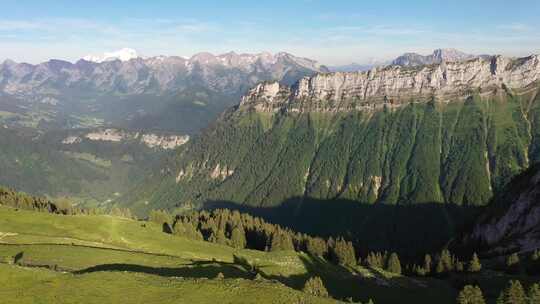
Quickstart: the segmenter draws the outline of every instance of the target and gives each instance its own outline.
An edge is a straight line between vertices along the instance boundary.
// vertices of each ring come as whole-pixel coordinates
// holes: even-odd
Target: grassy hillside
[[[368,269],[361,266],[345,268],[305,254],[288,251],[266,252],[228,247],[206,242],[195,241],[163,233],[160,226],[152,223],[107,216],[94,216],[84,215],[65,216],[0,207],[0,266],[2,271],[0,293],[3,298],[13,299],[13,303],[52,302],[56,299],[80,303],[109,302],[126,297],[138,303],[161,300],[167,303],[180,299],[190,303],[210,303],[221,297],[232,303],[296,303],[331,303],[329,299],[309,297],[300,291],[307,279],[315,275],[320,276],[332,297],[365,302],[371,297],[377,303],[394,303],[400,299],[411,301],[438,301],[444,303],[452,303],[456,291],[445,282],[433,279],[412,279],[376,269]],[[257,267],[260,279],[256,279],[251,264]],[[224,280],[213,279],[220,273],[224,275]],[[133,294],[123,295],[124,290],[134,290]]]
[[[167,278],[154,275],[128,273],[124,272],[108,272],[80,275],[64,274],[41,269],[31,269],[5,265],[0,265],[0,272],[4,275],[0,276],[0,295],[4,300],[9,299],[7,303],[174,303],[319,303],[334,303],[331,300],[313,297],[291,289],[285,288],[273,283],[236,279],[213,280],[201,279]]]

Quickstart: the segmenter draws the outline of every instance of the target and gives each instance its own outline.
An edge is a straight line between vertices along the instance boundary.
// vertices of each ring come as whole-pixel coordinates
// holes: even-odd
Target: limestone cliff
[[[514,59],[501,56],[495,56],[488,59],[480,58],[458,62],[445,62],[415,68],[396,66],[373,69],[367,72],[348,72],[324,73],[302,78],[294,87],[287,87],[274,82],[261,83],[252,89],[242,98],[241,106],[252,107],[257,111],[268,112],[282,111],[301,112],[311,111],[332,112],[369,109],[385,106],[394,106],[411,101],[423,101],[434,100],[444,102],[470,96],[472,92],[491,94],[501,90],[512,90],[517,94],[526,91],[528,87],[540,79],[540,63],[538,54],[527,57]]]

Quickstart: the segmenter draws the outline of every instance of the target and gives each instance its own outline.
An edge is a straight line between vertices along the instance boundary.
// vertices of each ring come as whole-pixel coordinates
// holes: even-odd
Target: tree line
[[[523,286],[519,280],[513,280],[508,283],[506,288],[501,291],[496,301],[497,304],[536,304],[540,303],[540,285],[537,283],[531,285],[527,291]],[[480,287],[472,285],[466,285],[460,292],[457,298],[457,304],[485,304],[486,302]]]
[[[114,216],[135,219],[137,218],[131,213],[130,208],[117,208],[115,207],[108,210],[100,208],[83,208],[74,206],[71,200],[66,198],[60,198],[53,201],[44,197],[34,196],[21,192],[16,191],[6,187],[0,186],[0,206],[6,206],[18,209],[64,215],[103,215],[108,214]]]

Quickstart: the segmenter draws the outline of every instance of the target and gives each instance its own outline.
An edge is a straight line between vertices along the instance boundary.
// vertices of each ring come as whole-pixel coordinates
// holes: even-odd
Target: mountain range
[[[54,60],[34,65],[6,60],[0,66],[0,111],[12,113],[11,123],[40,125],[45,128],[63,128],[111,125],[132,128],[148,128],[191,133],[205,126],[220,112],[235,102],[248,88],[261,81],[276,80],[289,85],[304,77],[319,72],[328,72],[326,68],[309,59],[297,57],[287,53],[237,54],[233,52],[216,56],[209,53],[200,53],[188,58],[173,56],[160,56],[147,58],[135,57],[129,52],[107,54],[105,58],[87,57],[74,63],[60,60]]]
[[[210,127],[177,150],[176,156],[151,176],[128,199],[126,203],[140,213],[151,208],[174,208],[221,206],[276,211],[275,219],[285,221],[299,230],[316,234],[328,230],[330,223],[350,223],[331,225],[335,236],[348,230],[359,243],[374,246],[378,241],[363,233],[369,224],[378,225],[379,236],[395,233],[394,248],[406,240],[416,244],[420,239],[408,238],[394,229],[417,227],[419,214],[432,218],[436,223],[428,228],[431,232],[420,229],[411,235],[418,237],[433,233],[449,233],[432,237],[431,241],[449,239],[474,212],[478,206],[484,206],[516,175],[540,159],[540,103],[539,94],[540,61],[537,55],[521,58],[497,56],[414,67],[389,66],[362,72],[320,74],[302,79],[292,86],[271,82],[261,83],[249,91],[236,106],[223,113]],[[377,206],[368,210],[362,206]]]
[[[414,52],[405,53],[392,60],[373,60],[362,63],[355,63],[338,66],[329,66],[328,68],[333,72],[348,72],[367,71],[377,67],[382,67],[390,65],[405,66],[409,66],[409,67],[433,64],[438,64],[442,62],[455,62],[464,61],[475,58],[480,57],[487,59],[491,56],[489,55],[476,55],[468,54],[453,48],[439,48],[441,49],[436,49],[430,54],[424,55]]]

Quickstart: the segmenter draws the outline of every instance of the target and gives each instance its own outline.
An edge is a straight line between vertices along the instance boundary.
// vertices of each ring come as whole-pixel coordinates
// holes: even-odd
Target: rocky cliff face
[[[250,106],[259,111],[271,112],[285,110],[294,112],[317,111],[343,111],[358,110],[397,105],[408,102],[413,98],[417,101],[437,100],[442,102],[470,96],[472,92],[491,93],[504,89],[509,89],[519,91],[525,89],[540,78],[540,62],[538,54],[524,58],[514,59],[498,56],[488,59],[478,58],[462,62],[450,62],[413,68],[394,66],[379,68],[366,72],[318,74],[312,77],[303,77],[294,87],[287,87],[278,83],[263,83],[250,90],[242,100],[241,105]]]
[[[483,245],[491,254],[520,251],[524,252],[540,248],[540,167],[536,166],[514,179],[502,193],[501,197],[496,199],[488,211],[479,221],[476,225],[471,235],[471,239]]]
[[[188,142],[190,137],[187,135],[164,135],[149,133],[132,132],[116,129],[109,128],[107,129],[101,129],[76,135],[72,135],[68,136],[62,140],[62,143],[66,145],[78,144],[84,139],[92,141],[126,142],[131,141],[135,141],[145,145],[150,148],[173,149]]]

